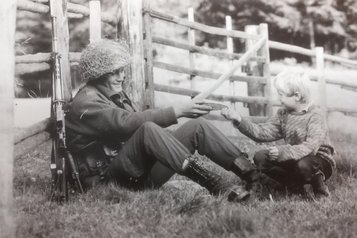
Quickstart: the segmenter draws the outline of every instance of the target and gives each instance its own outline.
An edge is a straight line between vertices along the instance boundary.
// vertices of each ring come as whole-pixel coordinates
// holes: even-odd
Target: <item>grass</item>
[[[333,196],[319,200],[307,200],[299,196],[282,194],[274,195],[273,200],[254,198],[244,204],[236,204],[227,202],[220,198],[211,197],[206,191],[181,177],[177,176],[161,189],[135,192],[114,185],[102,186],[91,190],[85,194],[72,196],[68,203],[59,205],[48,200],[50,188],[49,155],[49,144],[44,144],[31,153],[15,161],[14,195],[15,199],[17,228],[15,237],[198,237],[357,237],[357,159],[352,137],[332,132],[333,141],[338,151],[338,169],[328,183]],[[238,144],[244,144],[245,149],[255,150],[257,145],[247,140],[240,139]],[[232,179],[236,179],[233,175],[210,164],[217,171]]]

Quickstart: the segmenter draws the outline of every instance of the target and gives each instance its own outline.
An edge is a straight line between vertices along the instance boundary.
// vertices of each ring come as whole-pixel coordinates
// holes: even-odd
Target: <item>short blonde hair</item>
[[[275,86],[278,91],[281,91],[287,94],[287,96],[292,96],[296,93],[299,93],[301,96],[300,102],[303,103],[310,103],[311,101],[311,92],[310,88],[311,86],[310,79],[306,73],[300,72],[286,71],[284,71],[275,76]]]

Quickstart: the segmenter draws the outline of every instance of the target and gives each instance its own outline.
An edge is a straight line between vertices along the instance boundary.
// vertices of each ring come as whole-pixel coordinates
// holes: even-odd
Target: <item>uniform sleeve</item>
[[[162,127],[166,127],[171,125],[177,123],[176,115],[172,107],[160,109],[147,110],[143,112],[129,112],[121,108],[110,105],[103,101],[103,102],[99,100],[87,102],[77,108],[76,116],[77,116],[76,120],[81,124],[82,129],[84,129],[93,136],[109,136],[115,134],[116,138],[126,140],[144,123],[150,121]]]
[[[316,153],[319,148],[324,142],[326,135],[327,127],[326,122],[323,115],[319,113],[314,113],[311,117],[308,123],[307,134],[306,139],[303,143],[296,145],[288,145],[290,144],[278,146],[277,147],[279,151],[279,155],[278,159],[279,161],[288,160],[298,160],[312,153]]]
[[[278,140],[282,138],[281,124],[280,122],[279,113],[278,113],[267,120],[266,122],[262,123],[255,123],[243,117],[241,122],[235,121],[233,123],[236,128],[245,135],[253,140],[257,142],[267,142],[274,141]]]

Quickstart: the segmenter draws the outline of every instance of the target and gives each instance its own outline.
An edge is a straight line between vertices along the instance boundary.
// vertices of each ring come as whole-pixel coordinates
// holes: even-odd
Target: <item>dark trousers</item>
[[[317,173],[321,171],[325,176],[325,179],[327,179],[331,176],[332,172],[332,167],[328,162],[321,158],[312,154],[309,155],[299,160],[289,160],[278,162],[269,160],[269,150],[260,150],[255,154],[254,158],[254,162],[259,170],[277,181],[287,186],[308,184],[311,183],[312,177]]]
[[[240,150],[225,136],[215,127],[204,119],[201,118],[188,121],[175,131],[171,133],[155,124],[151,122],[147,122],[142,125],[125,144],[116,157],[114,158],[109,166],[107,173],[109,180],[114,180],[123,185],[140,188],[143,187],[159,187],[169,180],[174,173],[183,174],[182,166],[185,159],[197,150],[200,155],[204,155],[220,166],[227,170],[231,169],[232,163],[236,158],[241,159],[241,166],[242,171],[247,171],[252,169],[253,165],[248,161]]]

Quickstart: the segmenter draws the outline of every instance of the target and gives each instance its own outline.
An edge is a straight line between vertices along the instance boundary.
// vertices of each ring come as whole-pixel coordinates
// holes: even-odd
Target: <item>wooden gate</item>
[[[186,50],[190,52],[190,57],[193,53],[213,56],[222,59],[229,59],[236,61],[241,60],[240,65],[236,66],[235,70],[242,71],[242,66],[245,65],[244,69],[251,68],[250,74],[241,74],[231,75],[228,80],[232,82],[247,82],[250,90],[249,96],[227,95],[221,95],[213,94],[208,96],[209,99],[234,103],[238,102],[247,103],[250,109],[250,115],[258,116],[269,115],[272,113],[272,101],[270,98],[271,85],[270,81],[269,64],[268,29],[267,24],[262,24],[247,28],[247,32],[225,29],[210,26],[165,14],[151,9],[148,5],[144,5],[143,11],[144,17],[143,16],[144,25],[143,29],[144,39],[143,38],[144,51],[146,84],[146,108],[154,108],[154,91],[190,96],[192,97],[197,95],[201,92],[191,86],[191,89],[179,88],[155,83],[153,72],[153,68],[157,68],[179,73],[190,75],[191,81],[194,76],[199,76],[211,79],[218,79],[225,74],[214,73],[197,69],[190,62],[190,67],[186,67],[155,61],[153,57],[153,44],[158,44],[177,48],[178,49]],[[246,52],[234,53],[232,51],[228,52],[226,50],[214,49],[195,45],[192,39],[187,42],[182,42],[157,36],[152,34],[153,28],[153,19],[157,19],[167,22],[186,27],[189,33],[193,30],[234,39],[243,39],[246,43]],[[255,45],[259,40],[264,38],[266,40],[258,47]],[[248,51],[253,47],[257,48],[251,52]],[[245,53],[249,52],[249,58]],[[186,60],[192,62],[191,58]]]

